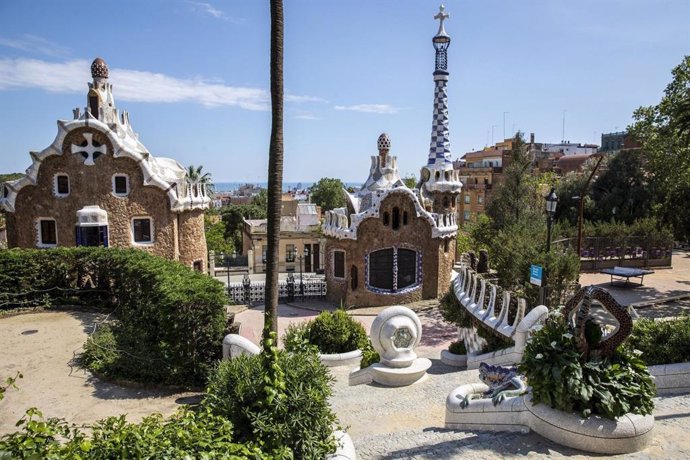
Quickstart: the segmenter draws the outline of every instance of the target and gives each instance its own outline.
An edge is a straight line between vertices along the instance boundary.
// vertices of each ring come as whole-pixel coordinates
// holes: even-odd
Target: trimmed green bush
[[[269,358],[265,349],[260,355],[249,356],[244,355],[228,360],[222,361],[210,379],[206,401],[215,413],[230,420],[240,441],[255,441],[267,446],[283,446],[291,449],[297,459],[320,459],[335,451],[336,445],[331,435],[338,420],[327,402],[332,393],[333,378],[326,367],[321,363],[314,348],[309,347],[301,352],[293,353],[272,349],[273,358]]]
[[[363,369],[372,365],[380,362],[380,356],[377,351],[373,347],[370,341],[368,341],[367,345],[362,348],[362,357],[360,361],[360,369]]]
[[[629,349],[642,351],[641,359],[648,365],[669,364],[684,362],[690,362],[690,315],[674,320],[655,321],[651,319],[639,319],[634,323],[632,335],[626,340],[626,345]]]
[[[453,354],[460,355],[465,355],[467,354],[467,350],[464,341],[453,341],[449,346],[448,351]]]
[[[98,422],[87,430],[57,418],[44,419],[42,413],[35,408],[29,409],[17,425],[20,431],[3,436],[0,440],[0,459],[94,459],[139,458],[173,459],[190,458],[259,459],[268,457],[258,446],[234,442],[232,424],[224,418],[213,414],[206,407],[196,412],[184,406],[174,415],[165,419],[159,414],[147,416],[139,423],[128,423],[124,415],[107,418]]]
[[[610,419],[614,419],[628,413],[647,415],[652,414],[655,388],[652,378],[646,366],[636,354],[621,346],[612,357],[583,361],[577,348],[572,328],[561,314],[552,314],[547,317],[542,328],[534,332],[526,347],[519,369],[525,376],[532,390],[532,400],[537,404],[541,403],[565,412],[578,412],[584,417],[598,415]]]
[[[202,387],[216,360],[220,358],[225,322],[224,304],[227,300],[221,283],[181,264],[134,249],[74,248],[58,248],[49,250],[32,250],[22,249],[0,250],[0,305],[11,308],[63,304],[79,304],[114,309],[115,320],[109,329],[100,329],[87,343],[83,361],[98,366],[93,369],[110,376],[145,382]],[[106,354],[104,346],[117,345]]]
[[[364,348],[368,342],[368,336],[362,325],[354,319],[343,310],[336,310],[335,312],[323,311],[314,319],[302,325],[289,327],[283,339],[286,351],[295,351],[300,350],[304,341],[317,347],[320,353],[327,354],[343,353]]]

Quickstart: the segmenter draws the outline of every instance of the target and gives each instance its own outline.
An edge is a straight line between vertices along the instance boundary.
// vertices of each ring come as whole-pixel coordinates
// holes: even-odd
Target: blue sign
[[[542,266],[536,265],[531,265],[530,268],[530,283],[539,286],[543,285],[542,284],[542,278],[543,270]]]

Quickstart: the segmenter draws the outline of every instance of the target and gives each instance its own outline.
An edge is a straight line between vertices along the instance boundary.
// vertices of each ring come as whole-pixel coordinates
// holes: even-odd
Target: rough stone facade
[[[121,248],[135,247],[203,271],[207,270],[207,253],[204,229],[204,210],[210,203],[203,185],[187,175],[183,167],[173,160],[153,157],[140,142],[129,124],[127,112],[119,113],[114,105],[111,86],[107,81],[107,65],[98,58],[92,66],[93,83],[89,85],[88,106],[82,115],[78,109],[74,110],[74,121],[58,121],[58,135],[53,143],[41,152],[31,152],[33,163],[22,178],[0,185],[0,208],[6,213],[8,247],[71,247],[79,245],[102,245]],[[135,242],[134,218],[150,218],[151,242]],[[41,219],[55,221],[55,240],[47,244],[41,244],[39,225]],[[115,175],[126,178],[126,188],[116,191]],[[57,179],[58,175],[62,176],[61,191]],[[144,225],[141,235],[148,234]]]
[[[325,259],[328,299],[333,302],[342,302],[347,306],[375,306],[401,304],[439,297],[446,292],[450,284],[450,275],[454,261],[455,249],[455,238],[432,238],[431,224],[426,220],[417,216],[413,199],[407,194],[390,194],[381,201],[379,217],[370,217],[359,223],[357,240],[327,238]],[[367,286],[365,258],[370,252],[391,247],[397,247],[415,250],[421,256],[422,262],[421,277],[414,288],[406,288],[400,293],[382,293],[371,290]],[[382,217],[385,212],[392,214],[393,207],[398,207],[401,214],[407,213],[408,219],[406,226],[402,222],[398,230],[393,230],[391,224],[385,225]],[[334,277],[333,254],[337,250],[345,251],[345,278]],[[352,289],[353,268],[355,266],[357,277],[356,288]]]

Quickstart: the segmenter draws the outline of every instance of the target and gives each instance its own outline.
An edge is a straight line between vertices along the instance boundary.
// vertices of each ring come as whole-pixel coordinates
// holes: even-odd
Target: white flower
[[[551,347],[556,347],[557,343],[558,342],[555,341],[551,342]]]
[[[539,353],[535,356],[535,359],[541,359],[543,358],[543,354]]]
[[[561,336],[569,340],[572,339],[573,335],[574,334],[568,333],[566,333]]]

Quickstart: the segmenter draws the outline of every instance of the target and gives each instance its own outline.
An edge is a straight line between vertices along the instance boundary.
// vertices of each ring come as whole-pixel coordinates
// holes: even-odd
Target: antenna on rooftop
[[[564,109],[562,113],[563,113],[562,118],[562,142],[565,142],[565,118],[566,110]]]

